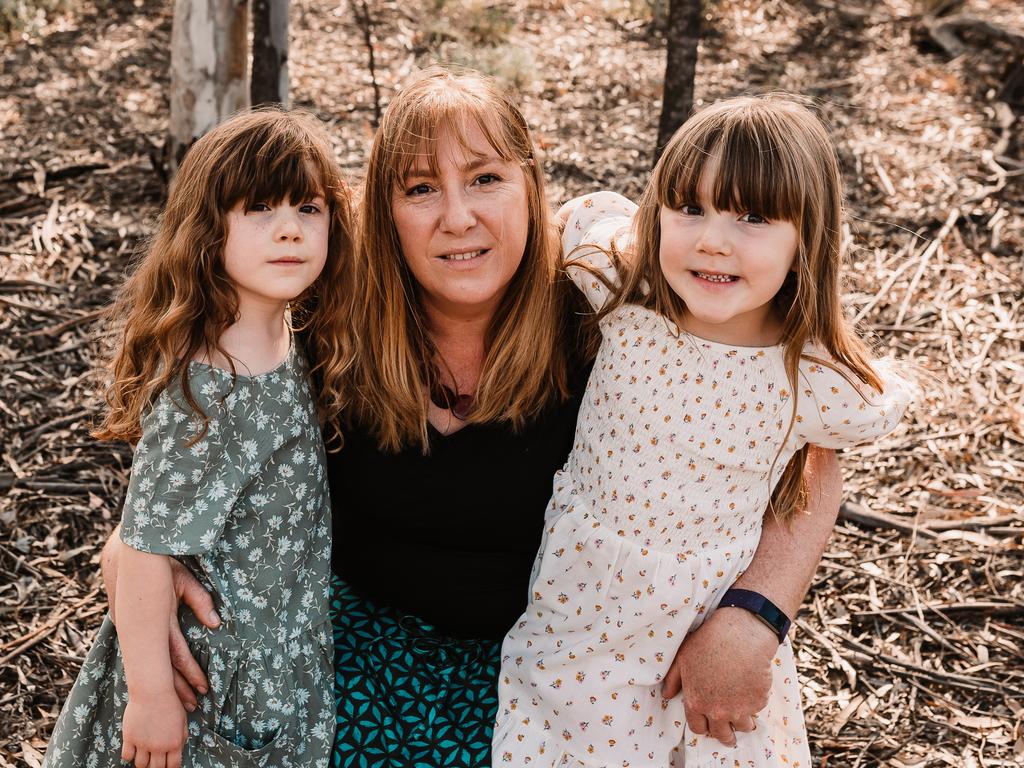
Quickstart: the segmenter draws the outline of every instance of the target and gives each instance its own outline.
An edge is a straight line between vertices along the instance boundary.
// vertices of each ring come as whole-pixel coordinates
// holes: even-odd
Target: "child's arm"
[[[175,600],[169,610],[168,640],[171,662],[174,669],[174,686],[179,699],[188,711],[193,711],[198,705],[196,693],[205,694],[208,689],[207,680],[200,666],[193,656],[182,633],[177,619],[179,603],[188,606],[199,620],[210,629],[217,629],[220,625],[219,617],[214,609],[213,600],[210,594],[190,572],[176,560],[169,559],[172,577],[172,588]],[[119,538],[120,524],[111,534],[101,553],[100,568],[112,619],[116,623],[116,612],[117,582],[121,552],[128,548]]]
[[[169,557],[139,551],[127,546],[121,552],[117,582],[117,632],[123,658],[128,691],[128,700],[123,719],[122,759],[143,768],[151,763],[172,768],[179,766],[187,728],[185,711],[175,692],[173,674],[167,640],[167,616],[174,602]]]
[[[779,646],[778,637],[754,615],[742,609],[715,610],[700,627],[685,638],[666,677],[662,694],[668,699],[678,694],[684,679],[683,700],[687,723],[693,732],[708,735],[729,746],[735,743],[734,731],[753,731],[752,715],[766,706],[771,684],[771,662]],[[778,521],[773,514],[766,514],[760,542],[750,565],[733,586],[762,593],[789,616],[796,616],[826,546],[837,517],[841,500],[842,480],[834,451],[811,447],[805,471],[809,492],[807,513],[794,515],[788,523]]]

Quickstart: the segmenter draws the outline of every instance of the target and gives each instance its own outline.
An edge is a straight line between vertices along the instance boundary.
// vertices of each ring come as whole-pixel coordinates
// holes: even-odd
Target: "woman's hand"
[[[168,627],[168,640],[171,662],[174,669],[174,689],[183,707],[191,712],[197,707],[196,693],[205,694],[209,688],[204,673],[192,654],[178,624],[177,604],[184,602],[204,625],[215,630],[220,624],[220,620],[214,609],[212,598],[199,582],[176,560],[170,559],[173,589],[176,604],[170,613]],[[119,525],[110,536],[101,555],[101,571],[112,619],[116,622],[115,614],[117,574],[121,550],[124,546],[119,538]]]
[[[728,746],[735,745],[735,731],[749,732],[755,729],[753,716],[767,705],[772,681],[770,664],[779,645],[777,636],[754,616],[742,609],[722,609],[714,611],[700,627],[688,635],[680,646],[663,684],[663,696],[671,699],[682,690],[685,715],[690,730],[694,733],[708,735]]]

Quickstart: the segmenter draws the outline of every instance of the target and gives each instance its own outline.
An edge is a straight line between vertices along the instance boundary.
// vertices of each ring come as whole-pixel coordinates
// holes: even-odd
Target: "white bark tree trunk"
[[[249,103],[247,37],[248,5],[244,0],[175,0],[171,47],[171,98],[168,163],[171,175],[175,172],[187,148],[208,130]]]

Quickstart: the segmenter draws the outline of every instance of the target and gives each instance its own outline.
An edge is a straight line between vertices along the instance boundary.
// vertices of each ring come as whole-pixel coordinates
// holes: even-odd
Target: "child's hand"
[[[173,689],[164,693],[133,696],[129,693],[129,699],[123,718],[123,741],[121,757],[123,761],[135,763],[136,768],[180,768],[183,746],[187,736],[187,723],[185,711]]]

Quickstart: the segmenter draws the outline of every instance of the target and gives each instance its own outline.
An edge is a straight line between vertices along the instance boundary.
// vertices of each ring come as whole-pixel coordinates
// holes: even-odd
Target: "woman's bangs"
[[[489,145],[499,157],[507,161],[515,161],[516,157],[496,119],[486,117],[481,105],[461,100],[450,100],[409,116],[405,125],[398,126],[395,132],[399,137],[393,150],[397,156],[397,175],[395,182],[397,187],[404,186],[405,180],[415,171],[426,171],[433,176],[438,176],[440,168],[438,156],[441,136],[445,135],[456,140],[460,149],[468,156],[480,156],[468,141],[468,127],[472,125],[479,129]],[[416,167],[421,157],[426,159],[426,167]]]

